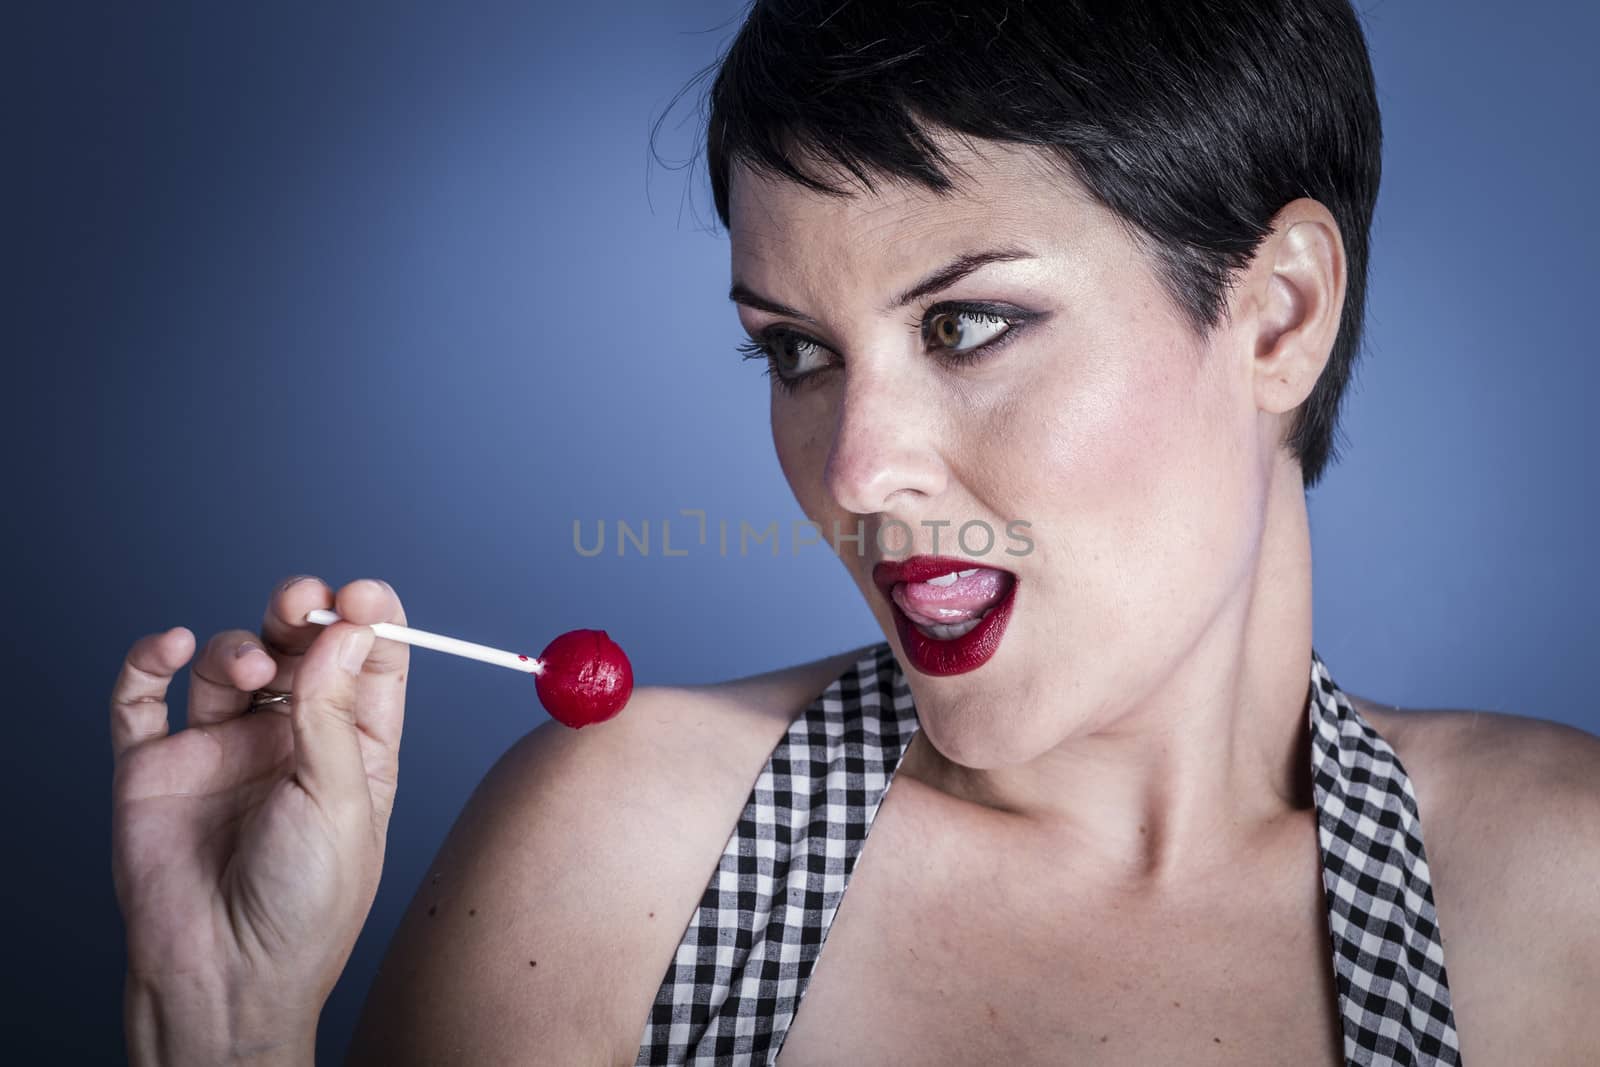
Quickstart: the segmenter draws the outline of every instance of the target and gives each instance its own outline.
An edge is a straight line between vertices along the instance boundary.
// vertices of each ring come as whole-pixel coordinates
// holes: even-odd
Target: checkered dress
[[[919,725],[905,677],[886,642],[869,649],[795,720],[764,766],[659,988],[643,1034],[635,1065],[772,1065],[784,1041],[864,841],[901,757]],[[1332,953],[1347,1064],[1431,1067],[1461,1063],[1414,789],[1394,752],[1348,701],[1313,649],[1310,692],[1311,763]]]

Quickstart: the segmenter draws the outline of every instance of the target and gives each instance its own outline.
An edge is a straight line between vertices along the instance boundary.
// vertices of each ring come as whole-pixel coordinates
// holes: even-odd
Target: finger
[[[364,732],[391,751],[398,748],[403,721],[406,681],[409,666],[410,644],[379,637],[375,642],[359,680],[358,722]],[[338,591],[335,609],[343,620],[366,626],[380,622],[407,625],[406,614],[398,596],[388,584],[378,579],[362,579],[349,583]]]
[[[144,635],[131,646],[113,686],[110,705],[110,733],[114,761],[120,761],[124,754],[137,745],[167,736],[169,729],[167,694],[172,678],[193,653],[194,636],[187,628],[179,626],[159,634]]]
[[[379,827],[387,827],[397,789],[400,743],[403,726],[410,645],[380,637],[376,640],[358,680],[357,719],[374,813]],[[364,579],[348,584],[338,592],[337,605],[341,618],[364,625],[383,622],[407,625],[407,616],[396,592],[380,579]]]
[[[189,726],[220,723],[247,712],[251,692],[267,685],[279,671],[273,658],[262,649],[258,635],[244,630],[227,630],[214,635],[191,667],[187,722]]]
[[[321,581],[310,575],[296,575],[279,584],[270,596],[259,636],[239,629],[215,635],[192,669],[188,724],[218,723],[237,717],[249,710],[250,693],[267,687],[282,692],[293,692],[295,667],[304,651],[322,627],[304,622],[305,614],[314,608],[331,606],[331,593]],[[267,705],[267,710],[284,712],[282,704]]]
[[[300,660],[290,713],[294,735],[296,778],[318,806],[337,822],[348,817],[354,809],[370,813],[370,797],[357,716],[358,678],[375,636],[371,628],[342,621],[326,626]]]
[[[282,692],[295,692],[297,669],[307,650],[325,629],[324,625],[306,622],[306,615],[314,609],[333,609],[335,605],[333,592],[322,580],[314,576],[298,575],[285,580],[273,591],[263,616],[260,630],[262,643],[277,664],[277,674],[264,686]]]

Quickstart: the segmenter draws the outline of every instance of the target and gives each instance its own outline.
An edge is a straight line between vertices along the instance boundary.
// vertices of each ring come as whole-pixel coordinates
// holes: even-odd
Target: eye
[[[923,321],[922,326],[925,343],[935,347],[941,347],[954,354],[963,354],[988,343],[1008,330],[1014,324],[1005,317],[987,312],[967,309],[936,312]],[[963,320],[977,321],[981,324],[975,328],[963,325]]]
[[[1021,328],[1045,316],[1041,313],[1003,304],[946,303],[928,308],[922,318],[906,324],[920,336],[924,345],[949,367],[960,367],[979,361],[1012,341]],[[743,358],[765,360],[765,373],[785,393],[816,381],[828,370],[827,347],[780,325],[762,332],[759,336],[737,346]]]
[[[800,335],[781,330],[776,330],[768,333],[760,350],[770,361],[770,372],[782,381],[793,381],[813,373],[825,363],[825,349],[815,342]]]

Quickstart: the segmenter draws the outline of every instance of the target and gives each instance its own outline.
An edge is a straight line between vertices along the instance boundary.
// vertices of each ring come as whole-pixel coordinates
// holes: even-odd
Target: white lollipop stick
[[[380,622],[368,625],[378,637],[444,652],[541,676],[546,665],[539,659],[400,625]],[[332,610],[316,609],[308,613],[306,622],[326,625],[343,620],[341,616]]]

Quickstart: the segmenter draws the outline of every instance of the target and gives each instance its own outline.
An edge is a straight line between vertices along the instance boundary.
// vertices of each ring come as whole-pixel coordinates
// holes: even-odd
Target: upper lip
[[[919,555],[904,560],[879,562],[874,566],[872,574],[873,580],[885,597],[891,599],[894,586],[903,582],[922,582],[957,571],[978,568],[995,570],[1010,574],[1006,569],[975,561],[956,557]]]

